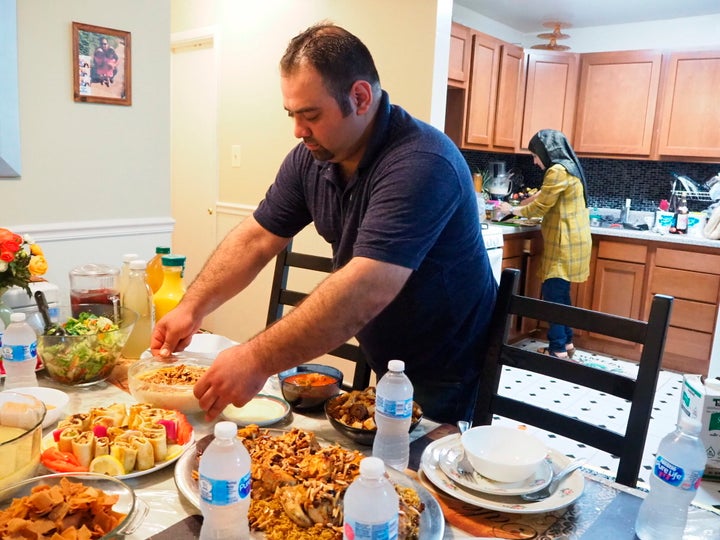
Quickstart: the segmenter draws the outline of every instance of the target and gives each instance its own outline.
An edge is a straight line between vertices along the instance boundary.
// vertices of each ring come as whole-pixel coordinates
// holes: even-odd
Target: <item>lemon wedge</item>
[[[89,466],[89,470],[90,472],[103,474],[111,476],[119,476],[125,474],[125,471],[122,463],[116,458],[110,455],[101,455],[92,460]]]

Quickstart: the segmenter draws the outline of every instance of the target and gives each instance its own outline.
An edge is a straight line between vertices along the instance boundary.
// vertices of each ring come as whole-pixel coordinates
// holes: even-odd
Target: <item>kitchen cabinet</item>
[[[471,52],[471,33],[469,28],[453,22],[451,29],[449,66],[448,73],[448,86],[463,88],[467,88],[467,84],[469,79],[469,72]]]
[[[611,154],[621,156],[651,156],[655,116],[659,90],[662,55],[659,51],[621,51],[615,52],[583,54],[581,60],[579,89],[573,145],[576,153],[593,154]]]
[[[521,90],[524,83],[523,70],[523,49],[479,32],[470,31],[470,43],[469,78],[466,89],[459,81],[460,75],[453,70],[453,78],[448,78],[448,91],[446,107],[445,132],[462,149],[514,151],[518,144],[521,112]],[[450,38],[455,48],[451,53],[451,64],[459,65],[461,38]]]
[[[538,273],[540,266],[540,255],[542,251],[542,236],[538,230],[504,235],[502,268],[516,268],[522,270],[521,278],[520,291],[523,295],[536,298],[540,297],[541,282]],[[537,331],[538,321],[524,318],[520,321],[513,319],[511,326],[510,339],[513,340]]]
[[[717,319],[718,303],[720,299],[720,255],[708,253],[697,253],[687,250],[659,247],[656,251],[646,301],[646,313],[653,294],[666,294],[675,297],[673,306],[663,364],[679,371],[691,373],[706,373],[712,348],[713,334]]]
[[[563,132],[570,142],[573,138],[579,69],[579,55],[575,53],[551,52],[539,52],[529,51],[526,60],[526,80],[524,96],[524,110],[522,118],[521,148],[527,150],[530,138],[541,129],[555,129]]]
[[[662,156],[673,156],[707,158],[720,158],[720,101],[717,95],[720,88],[720,51],[706,51],[702,52],[675,52],[669,54],[664,68],[663,89],[659,118],[659,131],[658,154]]]

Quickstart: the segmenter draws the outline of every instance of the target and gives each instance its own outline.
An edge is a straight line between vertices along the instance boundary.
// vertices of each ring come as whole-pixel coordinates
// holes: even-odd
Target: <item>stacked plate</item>
[[[580,497],[584,488],[584,476],[578,469],[562,480],[557,490],[548,498],[534,502],[525,500],[520,496],[541,490],[551,482],[554,473],[564,468],[571,461],[568,457],[554,450],[549,451],[548,456],[528,478],[519,482],[509,483],[498,482],[484,477],[475,471],[469,471],[457,467],[465,454],[458,435],[449,435],[428,445],[423,453],[421,460],[421,470],[427,480],[443,492],[468,504],[486,509],[511,513],[541,513],[559,509],[569,505]]]

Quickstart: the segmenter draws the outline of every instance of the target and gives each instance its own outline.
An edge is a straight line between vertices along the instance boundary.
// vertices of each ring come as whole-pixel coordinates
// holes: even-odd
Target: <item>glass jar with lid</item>
[[[119,305],[119,280],[120,270],[116,267],[104,264],[89,263],[73,268],[69,273],[71,306],[75,315],[77,305],[94,303],[99,304]]]

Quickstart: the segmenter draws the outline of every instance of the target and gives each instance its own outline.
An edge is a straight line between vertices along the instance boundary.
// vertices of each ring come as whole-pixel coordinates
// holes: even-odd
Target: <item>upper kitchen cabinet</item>
[[[554,129],[562,131],[571,142],[573,137],[579,68],[579,56],[575,53],[528,51],[526,63],[527,63],[523,118],[522,122],[521,149],[527,149],[530,138],[541,129]]]
[[[661,157],[670,156],[709,158],[720,158],[720,100],[717,93],[720,88],[720,51],[705,51],[703,52],[677,52],[668,54],[664,70],[660,113],[659,118],[660,126],[659,130],[658,153]]]
[[[662,54],[655,51],[626,51],[622,52],[593,53],[583,54],[581,60],[580,81],[576,117],[576,126],[573,146],[578,153],[591,154],[611,154],[621,156],[650,156],[659,86]]]
[[[469,77],[471,50],[471,34],[470,29],[457,23],[453,23],[451,28],[450,51],[448,78],[448,86],[462,88],[467,88]]]
[[[523,82],[522,72],[523,56],[522,48],[501,41],[481,33],[474,33],[472,37],[472,50],[470,80],[468,87],[463,141],[461,147],[471,149],[513,151],[517,145],[519,136],[520,94]]]

